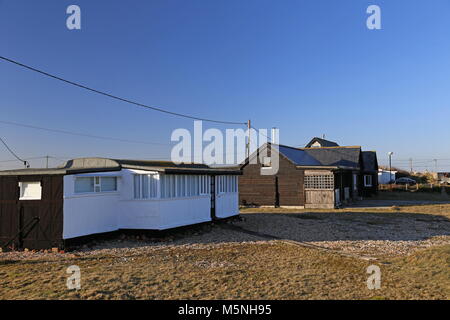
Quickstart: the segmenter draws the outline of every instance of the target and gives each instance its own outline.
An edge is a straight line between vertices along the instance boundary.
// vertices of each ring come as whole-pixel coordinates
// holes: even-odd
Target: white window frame
[[[210,181],[211,177],[208,175],[185,175],[170,174],[166,175],[160,175],[160,199],[169,199],[192,198],[210,195]],[[170,191],[174,191],[174,193]]]
[[[372,187],[373,185],[373,177],[370,175],[364,175],[364,186],[367,187]],[[369,178],[369,181],[367,181],[367,178]]]
[[[89,194],[99,194],[116,193],[119,191],[118,176],[75,176],[74,179],[74,188],[73,190],[74,194],[78,195]],[[76,180],[80,178],[93,178],[94,180],[94,191],[92,192],[76,192],[75,189]],[[116,180],[115,183],[116,187],[115,190],[106,191],[102,191],[101,188],[101,180],[103,177],[106,178],[113,178]]]
[[[24,182],[19,182],[19,200],[41,200],[42,198],[42,186],[41,181],[22,181]],[[24,184],[36,184],[38,183],[39,185],[39,195],[25,196],[23,196],[23,188]]]
[[[133,174],[133,196],[134,200],[152,200],[160,198],[160,182],[159,175],[155,173],[141,174]],[[147,193],[148,194],[144,195],[144,182],[146,179],[148,184],[147,187]],[[135,190],[137,186],[139,190]]]
[[[221,176],[217,176],[217,186],[216,186],[218,195],[219,194],[224,194],[229,193],[229,194],[238,192],[238,185],[237,176],[233,175],[219,175]]]

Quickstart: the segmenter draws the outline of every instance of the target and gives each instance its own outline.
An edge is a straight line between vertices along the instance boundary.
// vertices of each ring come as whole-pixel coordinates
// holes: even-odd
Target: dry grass
[[[304,213],[337,213],[348,212],[367,213],[391,213],[395,212],[402,213],[433,214],[450,218],[450,204],[441,204],[408,205],[403,205],[380,208],[364,208],[352,207],[341,209],[313,209],[283,208],[264,207],[258,208],[241,208],[239,212],[244,213]]]
[[[151,249],[127,256],[96,255],[87,257],[74,257],[54,260],[48,259],[33,261],[0,261],[0,299],[7,299],[380,299],[450,299],[450,294],[450,246],[428,249],[408,257],[397,258],[378,262],[369,262],[312,249],[295,246],[277,241],[267,242],[205,246],[201,248],[174,247],[165,249]],[[65,269],[72,264],[79,265],[82,273],[82,289],[78,291],[68,291],[65,285]],[[368,290],[366,268],[370,263],[380,265],[382,273],[382,288],[378,290]]]
[[[450,299],[450,245],[433,246],[396,257],[382,256],[376,261],[367,261],[354,257],[343,256],[334,252],[299,246],[276,240],[270,241],[250,237],[235,243],[223,240],[218,243],[211,241],[220,235],[221,239],[238,236],[218,226],[208,227],[204,234],[186,235],[183,243],[174,242],[149,245],[136,241],[136,247],[116,247],[112,249],[88,250],[64,254],[20,255],[0,254],[0,299]],[[309,223],[321,223],[321,212],[332,213],[353,212],[378,214],[386,212],[390,215],[432,220],[450,217],[450,205],[428,205],[424,206],[407,206],[370,210],[358,208],[335,210],[243,209],[245,213],[262,212],[287,214],[294,213],[303,218],[295,219],[307,227]],[[366,268],[371,264],[380,265],[382,273],[382,285],[380,290],[368,290],[366,284],[367,277]],[[71,264],[81,267],[82,289],[77,291],[68,290],[66,286],[66,270]],[[382,221],[371,218],[376,227],[384,228]],[[342,215],[344,224],[349,215]]]
[[[412,190],[408,191],[379,191],[377,195],[370,199],[379,200],[396,200],[417,201],[446,201],[446,202],[450,201],[450,197],[447,192],[429,192],[417,190]]]

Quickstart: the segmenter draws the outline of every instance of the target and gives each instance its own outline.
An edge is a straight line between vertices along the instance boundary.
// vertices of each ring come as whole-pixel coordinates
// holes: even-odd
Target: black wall
[[[40,176],[0,176],[0,246],[4,246],[8,242],[14,238],[14,240],[7,246],[16,249],[24,248],[35,249],[46,249],[55,247],[62,248],[63,244],[62,238],[63,228],[63,175],[44,175]],[[40,181],[42,189],[42,196],[41,200],[19,200],[19,189],[18,184],[22,181]]]

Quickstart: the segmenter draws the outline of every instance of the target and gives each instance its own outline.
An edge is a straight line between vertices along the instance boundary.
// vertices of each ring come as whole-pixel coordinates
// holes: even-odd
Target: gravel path
[[[317,212],[315,213],[283,214],[257,213],[243,214],[242,221],[234,222],[235,225],[251,231],[259,232],[289,240],[313,244],[318,246],[350,253],[378,256],[410,254],[418,249],[438,245],[450,244],[450,221],[446,217],[423,214],[393,213],[371,213],[341,212],[325,213]]]
[[[419,249],[437,245],[450,244],[450,221],[447,217],[437,215],[396,212],[379,213],[341,212],[315,212],[311,213],[249,213],[241,214],[241,218],[218,224],[194,226],[182,231],[176,231],[163,238],[151,239],[144,237],[127,237],[123,236],[113,240],[101,241],[77,248],[67,253],[33,252],[10,252],[0,253],[0,260],[41,259],[56,259],[103,254],[124,256],[183,246],[190,249],[203,248],[214,249],[227,244],[247,242],[256,243],[268,243],[272,239],[256,234],[261,233],[279,239],[300,242],[357,255],[374,257],[402,255],[409,254]],[[227,228],[226,225],[233,225],[251,232],[244,232],[231,228]]]

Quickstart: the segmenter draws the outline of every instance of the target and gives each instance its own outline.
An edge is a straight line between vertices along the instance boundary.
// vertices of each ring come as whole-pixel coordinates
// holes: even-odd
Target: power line
[[[167,146],[167,144],[161,143],[140,141],[124,139],[110,137],[100,136],[69,131],[57,129],[53,129],[49,128],[35,126],[33,125],[25,124],[14,122],[0,120],[0,123],[10,125],[23,127],[53,132],[71,135],[80,136],[99,139],[116,141],[130,143],[135,143],[155,145],[160,145]]]
[[[35,157],[25,158],[22,160],[32,160],[43,159],[46,157],[44,156],[40,157]],[[16,159],[12,159],[10,160],[0,160],[0,163],[12,162],[16,162],[18,160]],[[51,157],[49,158],[53,158],[55,157]]]
[[[255,130],[259,134],[265,137],[271,142],[272,142],[272,139],[266,135],[261,132],[262,131],[252,126],[250,127]]]
[[[98,94],[102,95],[124,102],[145,108],[164,113],[172,115],[191,119],[224,124],[245,125],[247,124],[243,122],[239,122],[223,121],[204,118],[183,114],[170,111],[157,107],[151,106],[137,102],[124,98],[102,91],[71,81],[49,73],[38,69],[8,58],[1,56],[0,55],[0,59],[41,74],[46,76],[66,83]]]
[[[6,148],[15,158],[23,163],[25,167],[29,168],[29,163],[25,160],[21,159],[8,145],[3,139],[4,138],[0,137],[0,140]]]

